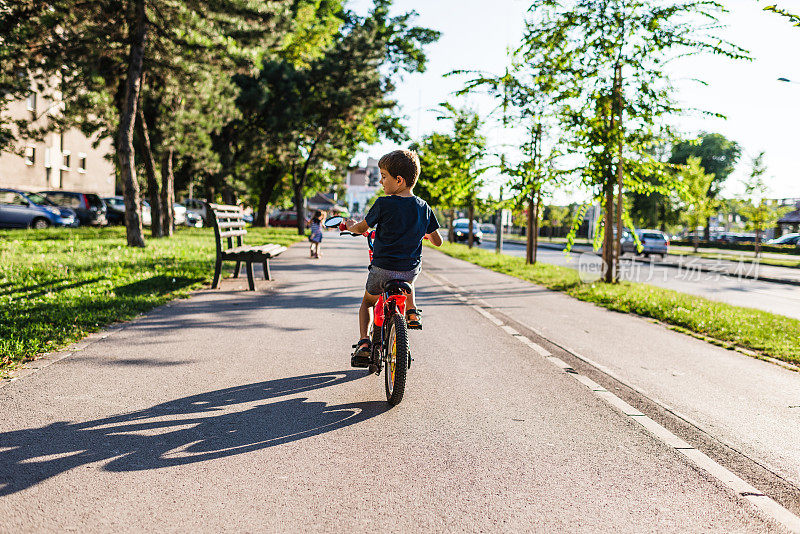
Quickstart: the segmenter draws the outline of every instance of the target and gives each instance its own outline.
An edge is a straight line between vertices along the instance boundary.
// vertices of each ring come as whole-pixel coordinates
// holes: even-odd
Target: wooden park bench
[[[236,261],[234,278],[238,278],[241,264],[245,263],[248,280],[249,290],[255,290],[252,263],[257,262],[263,264],[265,280],[271,280],[269,260],[279,255],[287,248],[277,244],[267,244],[259,246],[246,246],[243,242],[243,236],[247,234],[241,208],[231,205],[222,205],[209,203],[207,211],[213,224],[216,240],[216,256],[215,269],[212,289],[216,289],[220,281],[222,261]],[[227,239],[227,248],[223,242],[223,239]],[[236,247],[233,241],[236,237]]]

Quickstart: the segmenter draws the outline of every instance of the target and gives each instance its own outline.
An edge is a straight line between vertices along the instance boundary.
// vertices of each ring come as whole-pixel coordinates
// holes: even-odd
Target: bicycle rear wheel
[[[389,318],[388,333],[384,349],[385,361],[385,385],[387,400],[391,405],[398,405],[403,397],[406,383],[408,360],[408,339],[407,326],[403,316],[396,313]]]

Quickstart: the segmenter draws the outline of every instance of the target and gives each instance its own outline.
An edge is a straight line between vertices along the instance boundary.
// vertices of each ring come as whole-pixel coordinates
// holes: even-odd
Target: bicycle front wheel
[[[387,341],[384,348],[385,360],[385,385],[387,400],[391,405],[398,405],[404,396],[409,356],[407,325],[403,316],[396,313],[389,318]]]

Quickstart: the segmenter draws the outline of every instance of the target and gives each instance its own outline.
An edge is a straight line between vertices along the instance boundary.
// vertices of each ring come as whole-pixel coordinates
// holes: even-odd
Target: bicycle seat
[[[385,293],[394,294],[398,294],[403,293],[410,294],[412,290],[411,285],[407,282],[400,280],[390,280],[385,283],[383,288]]]

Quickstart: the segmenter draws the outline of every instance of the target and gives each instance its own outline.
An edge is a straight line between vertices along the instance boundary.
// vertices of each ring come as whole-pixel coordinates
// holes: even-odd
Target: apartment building
[[[103,137],[96,147],[92,145],[96,138],[88,138],[78,130],[72,129],[67,131],[47,133],[43,141],[19,141],[24,153],[20,155],[10,152],[0,152],[0,186],[33,191],[61,189],[110,196],[115,193],[115,166],[112,159],[113,147],[111,140]],[[58,102],[47,99],[37,92],[32,92],[25,100],[12,102],[9,106],[8,115],[12,120],[25,120],[40,126],[59,108]]]

